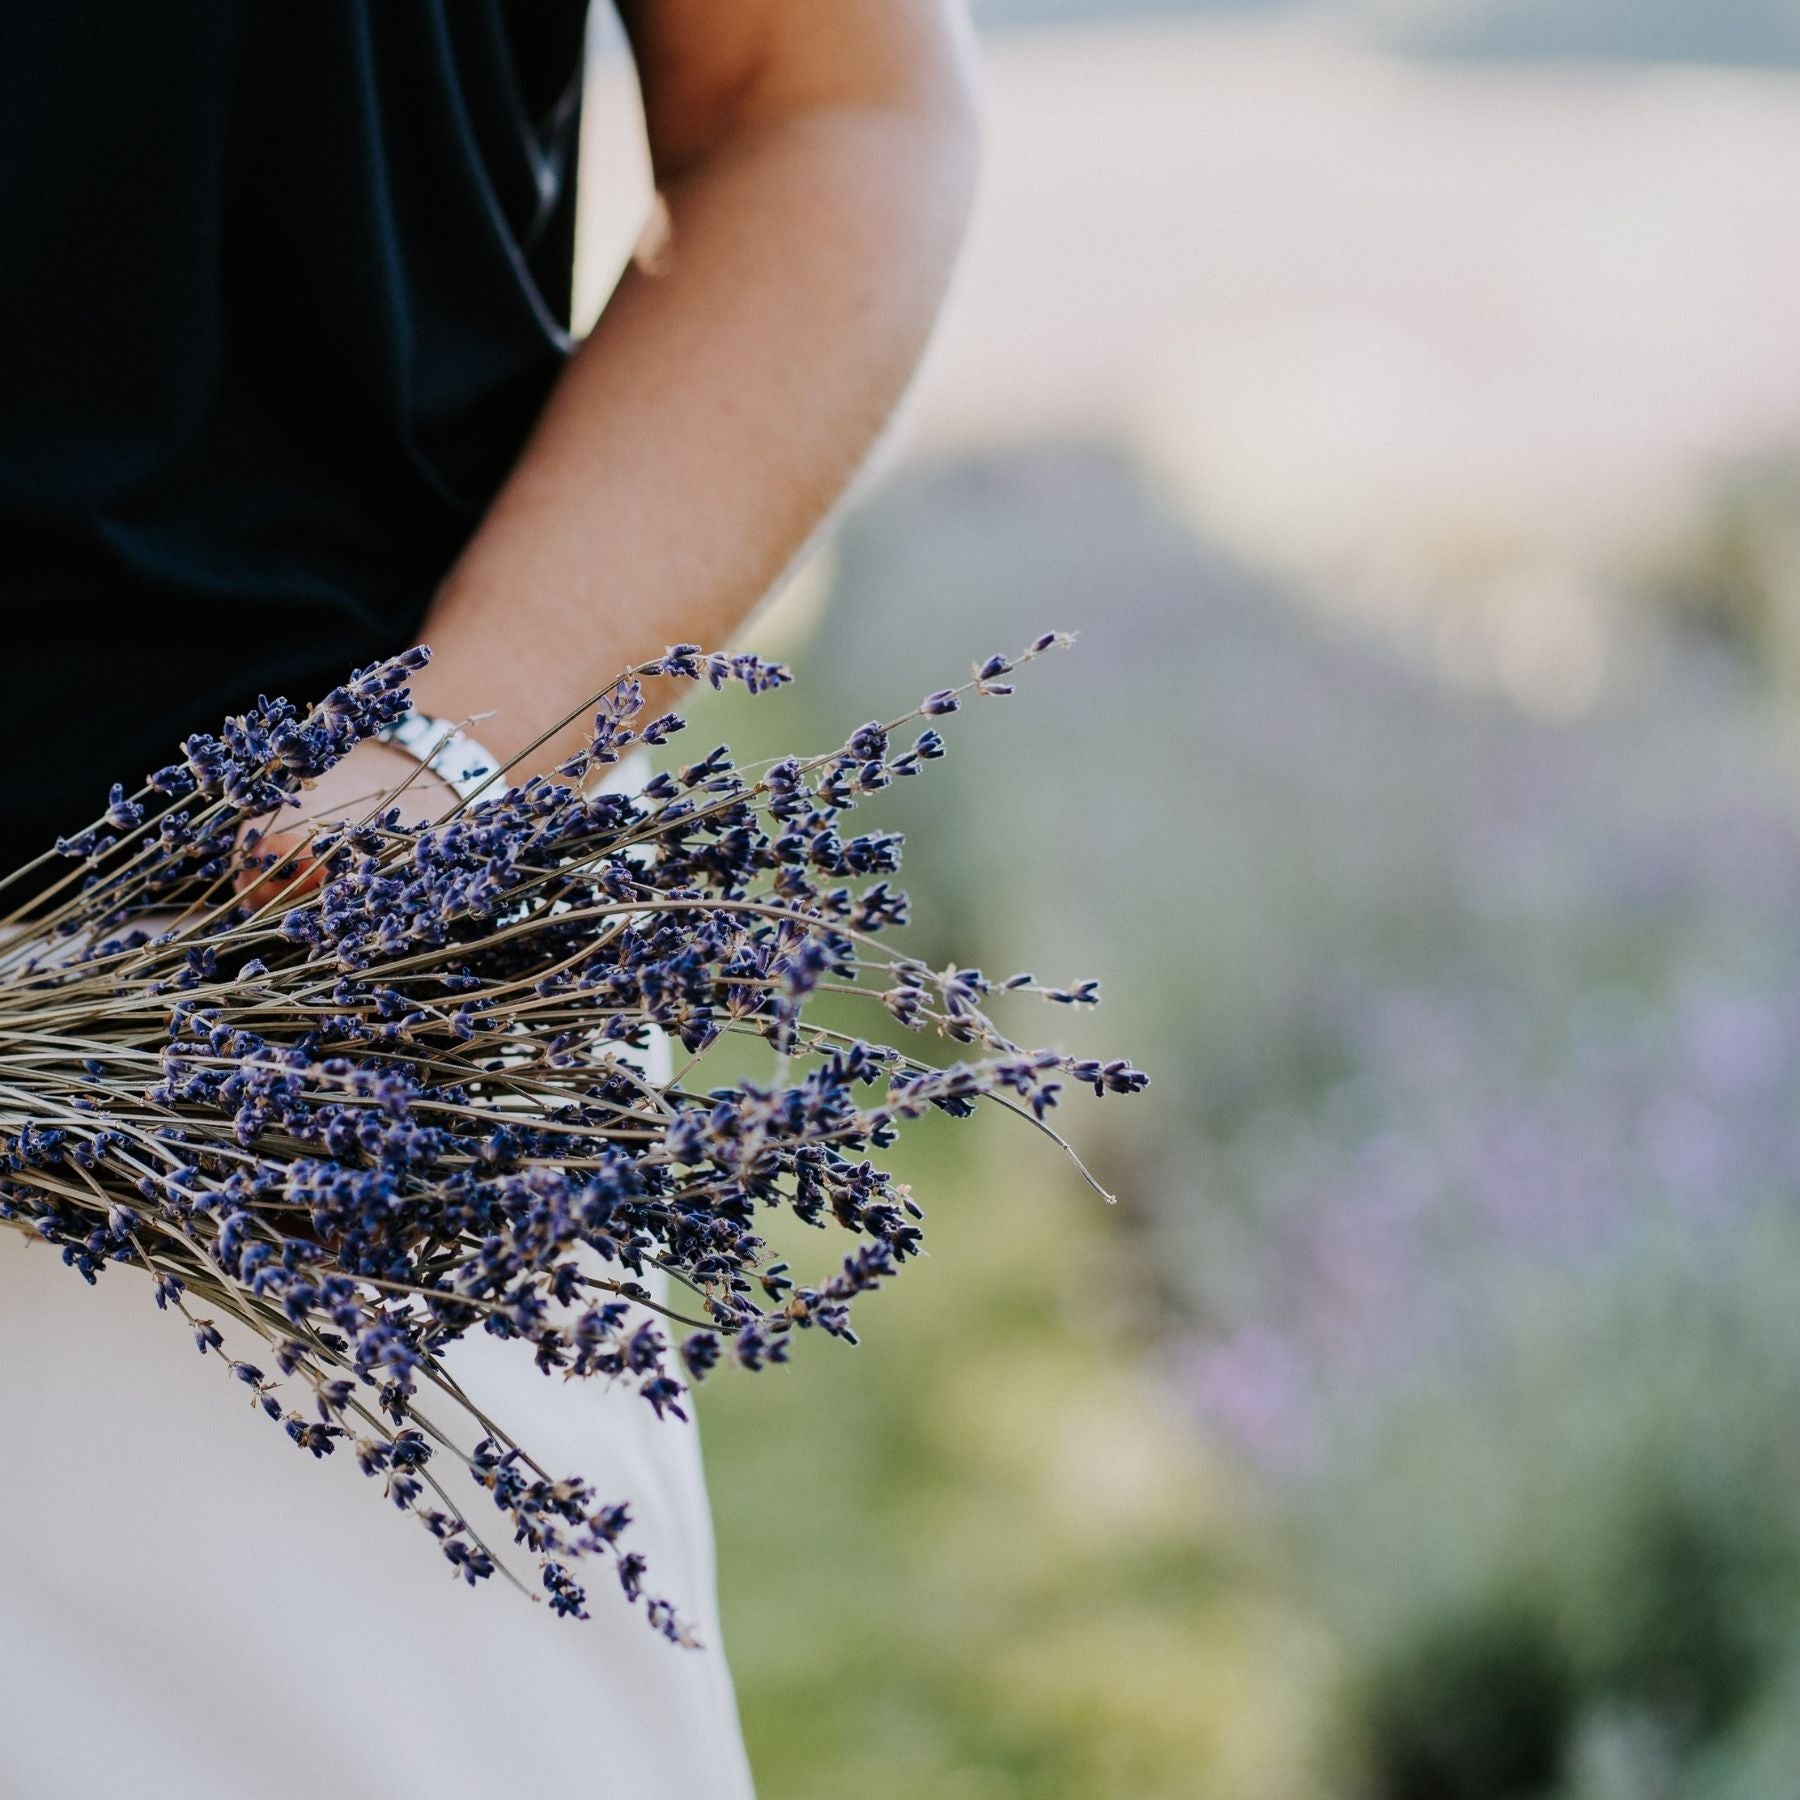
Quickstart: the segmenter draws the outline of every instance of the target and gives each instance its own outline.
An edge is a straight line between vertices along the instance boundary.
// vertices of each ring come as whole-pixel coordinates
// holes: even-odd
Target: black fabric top
[[[574,159],[586,0],[85,0],[0,7],[0,869],[9,868],[97,816],[114,779],[132,788],[186,736],[266,693],[313,700],[349,669],[410,642],[433,591],[510,467],[569,349]]]

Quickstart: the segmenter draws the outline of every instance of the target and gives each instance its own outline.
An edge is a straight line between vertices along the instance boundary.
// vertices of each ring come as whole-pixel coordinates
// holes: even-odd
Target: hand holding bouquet
[[[0,1221],[52,1243],[90,1283],[115,1263],[145,1272],[155,1297],[304,1453],[347,1456],[429,1531],[464,1580],[523,1579],[468,1515],[492,1506],[557,1614],[586,1617],[582,1562],[602,1556],[665,1637],[694,1641],[672,1602],[648,1594],[626,1503],[543,1467],[460,1390],[444,1353],[472,1329],[517,1342],[543,1372],[629,1383],[658,1415],[682,1418],[685,1391],[726,1359],[753,1370],[786,1360],[797,1333],[814,1330],[854,1343],[852,1305],[920,1250],[922,1210],[872,1158],[928,1110],[967,1117],[981,1100],[1044,1122],[1067,1080],[1126,1094],[1147,1084],[1137,1069],[1018,1046],[987,1015],[990,995],[1011,989],[1082,1007],[1098,990],[925,966],[885,946],[906,915],[896,835],[846,829],[858,803],[944,753],[935,720],[1063,641],[1053,634],[824,755],[739,770],[723,746],[629,794],[592,791],[605,770],[638,745],[663,746],[683,728],[675,714],[644,720],[640,680],[655,675],[765,691],[788,679],[778,664],[680,646],[620,678],[594,705],[591,741],[552,776],[490,786],[416,825],[391,792],[349,820],[273,833],[310,785],[404,710],[423,649],[361,671],[310,711],[267,699],[110,804],[102,821],[3,884],[53,876],[0,942]],[[861,996],[893,1022],[957,1046],[947,1065],[818,1022],[808,1003],[824,994]],[[778,1207],[853,1244],[817,1286],[772,1259],[757,1219]],[[766,1043],[767,1075],[704,1088],[696,1061],[726,1033]],[[657,1032],[680,1047],[671,1077],[652,1079],[643,1052]],[[221,1319],[261,1342],[254,1360],[227,1354]],[[671,1304],[642,1285],[650,1268],[667,1272]]]

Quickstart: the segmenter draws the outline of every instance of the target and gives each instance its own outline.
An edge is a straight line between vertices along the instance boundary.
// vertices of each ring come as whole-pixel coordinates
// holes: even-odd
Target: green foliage
[[[702,1393],[704,1434],[715,1493],[727,1628],[752,1755],[764,1791],[789,1797],[950,1795],[975,1800],[1197,1800],[1254,1793],[1275,1800],[1313,1796],[1304,1761],[1324,1642],[1288,1601],[1251,1583],[1240,1546],[1253,1531],[1240,1490],[1200,1450],[1163,1389],[1133,1362],[1126,1278],[1100,1201],[1064,1176],[1052,1156],[946,1126],[914,1181],[930,1197],[931,1260],[865,1310],[865,1345],[752,1381],[714,1383]],[[812,1245],[782,1240],[799,1265]]]
[[[1309,1594],[1336,1625],[1344,1653],[1339,1740],[1368,1771],[1377,1800],[1609,1796],[1705,1800],[1736,1793],[1746,1772],[1792,1750],[1796,1669],[1792,1624],[1800,1609],[1800,1441],[1800,1325],[1788,1300],[1800,1278],[1800,1232],[1773,1221],[1707,1267],[1664,1245],[1608,1272],[1509,1296],[1510,1334],[1479,1370],[1461,1369],[1394,1412],[1383,1430],[1333,1461],[1288,1518]]]

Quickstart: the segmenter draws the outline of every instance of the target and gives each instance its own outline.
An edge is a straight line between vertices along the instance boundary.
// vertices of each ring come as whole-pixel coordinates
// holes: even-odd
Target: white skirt
[[[470,1592],[416,1521],[401,1516],[343,1452],[317,1463],[252,1406],[216,1356],[200,1357],[180,1317],[156,1312],[141,1274],[116,1268],[90,1291],[53,1249],[0,1229],[0,1793],[8,1800],[383,1800],[545,1794],[606,1800],[741,1800],[752,1792],[717,1615],[712,1533],[699,1444],[693,1425],[659,1421],[635,1391],[538,1375],[525,1348],[478,1335],[453,1350],[450,1365],[473,1397],[553,1471],[587,1474],[604,1498],[634,1502],[629,1542],[650,1560],[648,1591],[669,1597],[705,1640],[700,1651],[669,1644],[621,1594],[609,1560],[589,1559],[589,1621],[560,1620],[497,1578]],[[469,1487],[469,1518],[481,1530],[485,1496]]]

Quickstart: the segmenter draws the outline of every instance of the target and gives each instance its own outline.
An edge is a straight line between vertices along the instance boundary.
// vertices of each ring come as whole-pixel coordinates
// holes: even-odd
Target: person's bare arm
[[[667,243],[650,270],[634,266],[565,371],[515,471],[437,596],[422,634],[436,656],[417,686],[420,709],[453,718],[491,711],[478,730],[491,749],[507,757],[622,669],[680,640],[718,647],[769,589],[844,488],[899,397],[938,309],[972,198],[978,138],[962,29],[949,0],[629,0],[623,10],[642,78],[654,167],[670,220]]]
[[[657,184],[669,216],[668,240],[651,269],[633,266],[562,376],[512,475],[437,595],[421,634],[436,654],[416,686],[419,709],[456,720],[484,713],[476,734],[508,758],[624,669],[681,640],[718,648],[780,575],[841,493],[895,405],[931,329],[965,225],[974,187],[978,133],[960,0],[627,0],[622,9],[640,70]],[[368,743],[316,784],[300,817],[338,818],[412,775],[406,806],[419,818],[441,811],[449,792],[398,750]],[[545,769],[582,738],[579,726],[521,767]],[[291,815],[267,847],[286,848],[298,827]]]

